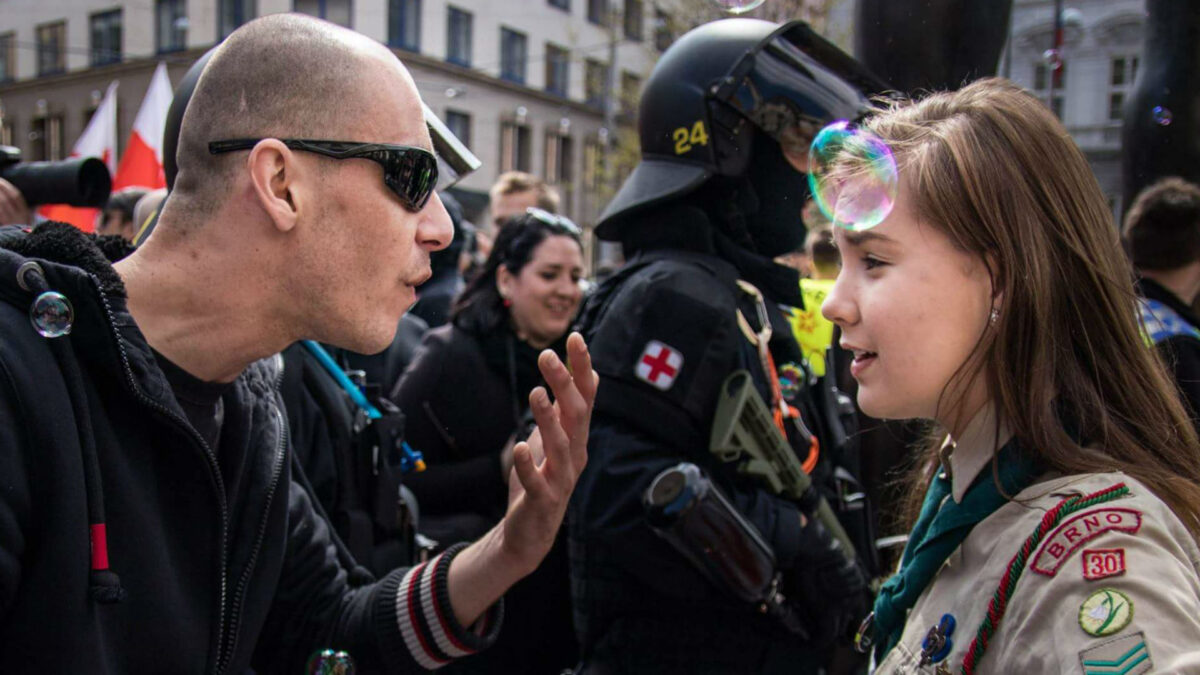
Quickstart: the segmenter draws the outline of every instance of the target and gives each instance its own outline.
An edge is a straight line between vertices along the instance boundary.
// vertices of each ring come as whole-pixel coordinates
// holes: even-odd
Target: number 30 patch
[[[1125,553],[1123,548],[1116,549],[1099,549],[1085,550],[1082,555],[1082,561],[1084,577],[1088,580],[1095,580],[1122,575],[1126,572]]]
[[[681,155],[691,151],[695,145],[707,145],[708,140],[708,136],[702,120],[697,120],[691,128],[685,127],[676,128],[672,133],[672,138],[675,142],[674,150],[677,155]]]

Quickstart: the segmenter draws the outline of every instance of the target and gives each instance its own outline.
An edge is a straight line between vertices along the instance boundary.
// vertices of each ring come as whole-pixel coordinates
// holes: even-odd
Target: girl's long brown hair
[[[1200,444],[1171,377],[1139,331],[1132,274],[1104,197],[1087,162],[1062,125],[1042,102],[1005,79],[980,79],[958,91],[933,94],[916,103],[894,104],[862,124],[892,147],[917,217],[947,234],[958,247],[987,261],[999,299],[1000,315],[948,387],[946,400],[954,389],[981,372],[1000,416],[1009,423],[1022,447],[1036,453],[1046,469],[1068,474],[1121,471],[1141,481],[1174,510],[1195,537],[1200,535]],[[912,475],[908,516],[913,519],[936,461],[920,461]],[[923,458],[932,460],[935,446],[931,443]],[[1078,428],[1069,433],[1064,419]]]

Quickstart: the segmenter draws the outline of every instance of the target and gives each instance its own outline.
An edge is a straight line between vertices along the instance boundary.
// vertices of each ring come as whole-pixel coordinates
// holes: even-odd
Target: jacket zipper
[[[218,617],[217,646],[216,661],[219,667],[223,659],[222,648],[225,633],[224,628],[225,609],[227,601],[228,511],[223,482],[215,455],[201,435],[185,420],[181,418],[168,408],[143,393],[136,383],[122,338],[116,326],[116,321],[107,297],[103,291],[98,277],[89,273],[89,277],[96,288],[103,304],[118,347],[128,384],[138,400],[184,430],[202,448],[209,463],[211,481],[217,494],[221,517],[220,530],[221,536],[220,573],[220,601]]]
[[[266,531],[273,497],[279,482],[285,458],[289,429],[279,408],[275,407],[273,411],[279,428],[278,441],[273,462],[272,477],[269,484],[262,517],[250,556],[234,594],[230,611],[230,622],[228,635],[229,645],[224,651],[224,662],[219,662],[217,672],[222,673],[234,655],[239,636],[238,625],[240,621],[241,607],[244,592],[256,563]],[[282,364],[277,379],[275,393],[278,394],[283,375]],[[283,358],[276,356],[281,362]]]

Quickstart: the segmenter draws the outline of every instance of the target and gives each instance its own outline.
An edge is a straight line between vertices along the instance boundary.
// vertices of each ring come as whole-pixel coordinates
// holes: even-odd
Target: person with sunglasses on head
[[[773,260],[803,244],[809,140],[826,122],[867,109],[865,93],[883,87],[858,64],[799,21],[783,25],[750,19],[728,19],[703,25],[681,37],[663,54],[642,90],[638,114],[642,159],[601,216],[596,235],[622,244],[628,262],[589,297],[579,320],[601,378],[589,446],[589,464],[572,499],[569,522],[573,604],[582,652],[582,673],[819,673],[867,610],[867,577],[859,562],[874,551],[869,537],[859,537],[852,552],[821,502],[837,495],[833,477],[844,438],[837,415],[823,411],[780,305],[802,306],[798,272]],[[680,463],[694,464],[736,513],[727,515],[763,558],[743,554],[750,548],[723,543],[693,543],[687,555],[663,531],[648,505]],[[786,492],[766,478],[751,478],[768,462],[736,453],[718,458],[714,443],[729,437],[771,440],[812,486],[790,481]],[[758,397],[766,422],[751,429],[718,412],[730,381]],[[729,577],[766,579],[767,593],[750,599],[710,571],[735,566]],[[714,526],[701,523],[689,531],[700,536]],[[677,503],[672,513],[699,511]]]
[[[428,469],[404,477],[421,507],[420,533],[444,543],[473,539],[494,526],[505,510],[514,445],[526,435],[529,409],[525,392],[544,382],[537,366],[538,352],[547,348],[565,357],[568,332],[582,298],[583,255],[579,228],[566,218],[532,207],[503,226],[484,266],[455,302],[450,323],[427,333],[414,360],[396,385],[391,399],[405,412],[407,441],[424,454]],[[578,650],[572,633],[565,548],[558,544],[535,573],[521,582],[506,596],[506,622],[495,647],[448,667],[453,672],[557,674],[574,665]]]
[[[245,24],[215,49],[196,85],[179,130],[178,176],[151,235],[137,251],[116,251],[62,223],[0,232],[0,473],[0,662],[9,669],[57,672],[297,672],[322,649],[345,650],[366,673],[430,670],[490,645],[502,624],[502,593],[537,567],[554,542],[569,494],[586,459],[587,430],[596,381],[582,338],[568,339],[569,370],[554,353],[543,352],[537,361],[555,400],[539,387],[529,397],[537,429],[514,449],[508,508],[497,526],[469,546],[455,546],[422,565],[390,571],[376,580],[354,565],[294,475],[287,423],[279,394],[280,350],[304,337],[366,354],[388,347],[417,286],[429,276],[429,254],[450,242],[450,221],[434,191],[438,172],[417,91],[406,69],[388,49],[367,38],[315,18],[275,14]]]
[[[1132,271],[1121,249],[1108,204],[1084,156],[1046,103],[1007,80],[988,78],[911,103],[897,102],[864,119],[829,156],[821,183],[829,188],[842,269],[821,310],[842,330],[841,345],[853,353],[858,402],[865,413],[877,418],[930,420],[934,423],[907,482],[909,535],[898,572],[882,585],[871,618],[860,629],[862,648],[873,646],[878,675],[921,673],[1085,673],[1200,673],[1200,443],[1183,404],[1140,319]],[[871,165],[886,155],[897,169],[895,201],[862,220],[854,203],[870,183]]]

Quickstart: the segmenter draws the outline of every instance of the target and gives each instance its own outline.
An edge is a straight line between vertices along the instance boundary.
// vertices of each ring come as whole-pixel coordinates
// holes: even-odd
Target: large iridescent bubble
[[[729,14],[738,15],[751,11],[764,4],[765,0],[712,0],[717,7]]]
[[[842,120],[828,125],[819,132],[811,143],[809,154],[809,183],[814,200],[822,212],[833,224],[854,231],[866,230],[877,225],[885,219],[894,207],[899,185],[897,166],[893,153],[884,141],[868,132],[856,128],[846,121]]]

